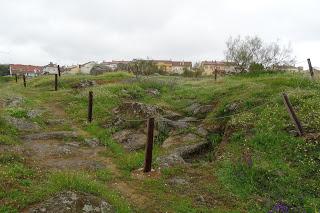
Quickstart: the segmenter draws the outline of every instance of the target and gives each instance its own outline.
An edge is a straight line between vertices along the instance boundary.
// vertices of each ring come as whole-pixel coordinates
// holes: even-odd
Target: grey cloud
[[[195,61],[205,59],[224,59],[225,42],[229,36],[244,35],[257,35],[268,41],[273,41],[280,39],[285,43],[291,42],[298,59],[310,57],[320,65],[320,57],[317,53],[320,47],[319,36],[320,32],[319,18],[317,14],[320,8],[320,3],[315,0],[284,0],[280,1],[272,0],[240,0],[177,0],[173,1],[165,0],[90,0],[27,0],[1,0],[3,10],[0,14],[0,63],[30,63],[43,64],[53,61],[60,63],[73,63],[84,62],[88,60],[98,60],[125,59],[147,57],[153,58],[190,60]]]

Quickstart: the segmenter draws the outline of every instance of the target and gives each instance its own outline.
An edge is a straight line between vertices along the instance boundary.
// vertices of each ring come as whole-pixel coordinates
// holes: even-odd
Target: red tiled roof
[[[16,64],[11,64],[10,67],[12,73],[41,73],[43,71],[43,67],[39,66],[28,65]]]

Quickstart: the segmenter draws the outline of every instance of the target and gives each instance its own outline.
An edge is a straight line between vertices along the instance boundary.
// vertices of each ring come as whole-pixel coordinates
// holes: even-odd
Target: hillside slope
[[[231,76],[215,80],[211,78],[202,78],[196,79],[179,77],[161,76],[142,77],[138,79],[127,73],[107,73],[100,76],[62,76],[59,80],[59,91],[53,91],[53,76],[43,76],[29,80],[25,89],[20,79],[17,85],[13,79],[4,78],[0,79],[0,113],[0,212],[27,211],[63,191],[72,191],[78,193],[88,193],[106,201],[118,212],[267,212],[271,210],[275,213],[279,209],[303,210],[307,212],[316,212],[320,210],[320,109],[318,109],[320,84],[302,75],[285,73],[266,73]],[[143,146],[146,139],[146,120],[150,117],[155,117],[156,122],[153,172],[149,175],[143,175],[141,170],[144,160],[144,151]],[[306,133],[303,137],[297,137],[294,127],[283,103],[282,92],[287,93]],[[94,119],[92,123],[87,123],[87,101],[89,90],[94,92]]]

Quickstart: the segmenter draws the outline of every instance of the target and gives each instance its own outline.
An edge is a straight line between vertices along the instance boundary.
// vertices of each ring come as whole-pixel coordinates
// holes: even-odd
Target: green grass
[[[107,183],[120,179],[132,184],[142,193],[146,192],[151,198],[153,208],[160,212],[267,212],[277,203],[281,202],[289,206],[303,208],[308,212],[316,212],[320,210],[320,146],[319,142],[320,120],[320,110],[318,106],[320,99],[320,85],[318,81],[312,81],[304,75],[285,73],[252,73],[226,77],[215,81],[211,78],[201,78],[197,79],[165,76],[134,78],[130,73],[109,73],[99,76],[90,76],[78,75],[61,77],[59,91],[53,92],[53,77],[49,76],[28,80],[28,90],[23,89],[20,85],[8,80],[1,80],[0,91],[0,98],[9,97],[13,95],[25,97],[26,103],[20,108],[2,110],[11,116],[20,118],[26,116],[26,109],[45,104],[59,104],[66,111],[67,119],[100,140],[107,147],[104,155],[112,158],[122,173],[118,176],[107,170],[101,170],[91,175],[84,173],[60,173],[40,174],[27,166],[17,155],[0,155],[0,169],[3,173],[2,180],[12,186],[8,193],[0,192],[0,204],[4,203],[4,207],[0,207],[0,212],[14,212],[27,205],[41,200],[65,188],[92,193],[106,199],[116,206],[119,211],[130,212],[128,203],[124,202],[119,195],[107,187]],[[143,166],[144,151],[126,152],[121,145],[112,139],[112,135],[119,127],[106,128],[106,125],[113,115],[112,110],[124,101],[136,101],[157,106],[180,113],[185,116],[191,116],[185,109],[193,103],[214,104],[214,109],[205,118],[203,124],[211,130],[208,140],[212,141],[215,148],[203,161],[196,161],[192,166],[170,168],[162,170],[161,178],[141,181],[136,180],[131,176],[131,172]],[[283,91],[287,93],[309,137],[297,138],[290,133],[294,127],[284,106],[281,95]],[[19,133],[0,119],[0,144],[16,144]],[[86,122],[88,91],[94,92],[94,120],[91,125]],[[164,128],[156,141],[154,152],[154,159],[168,152],[161,148],[161,144],[169,133]],[[168,179],[178,176],[188,178],[192,177],[191,184],[184,188],[180,186],[168,187]],[[83,79],[98,81],[98,86],[74,91],[71,87]],[[194,200],[199,194],[209,198],[205,204],[199,204]],[[250,153],[253,163],[252,167],[248,166],[243,157],[246,152]],[[148,89],[157,89],[161,95],[153,96],[148,93]],[[218,159],[214,156],[220,148],[224,148]],[[194,132],[194,127],[180,131],[185,133]],[[127,122],[126,126],[136,127],[140,124]],[[224,136],[224,130],[228,130],[230,134]],[[49,114],[43,120],[51,118]]]
[[[18,143],[19,142],[18,135],[18,131],[14,128],[12,126],[8,125],[4,119],[0,117],[0,145],[13,145]]]

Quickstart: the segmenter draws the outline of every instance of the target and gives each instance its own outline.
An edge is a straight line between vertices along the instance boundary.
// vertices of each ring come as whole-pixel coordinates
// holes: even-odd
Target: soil
[[[69,141],[62,137],[57,136],[57,132],[52,132],[42,133],[38,130],[38,135],[49,133],[49,137],[30,137],[24,140],[22,144],[18,146],[6,146],[4,149],[9,152],[21,154],[29,165],[39,168],[44,171],[65,171],[74,170],[76,171],[83,170],[87,171],[106,168],[116,176],[120,176],[121,173],[111,159],[103,155],[106,151],[106,147],[98,145],[90,147],[78,141],[77,137],[71,137]],[[66,212],[115,212],[109,204],[102,200],[91,195],[75,192],[64,192],[54,196],[43,202],[28,208],[22,212]],[[150,199],[146,196],[141,195],[137,189],[135,189],[134,184],[130,182],[130,185],[125,181],[117,179],[109,183],[107,187],[112,187],[121,194],[138,208],[145,209],[146,203],[150,203]],[[62,107],[55,103],[46,105],[47,111],[52,113],[55,119],[61,119],[65,120],[67,117]],[[80,136],[84,138],[92,138],[89,133],[82,130],[70,122],[70,125],[73,130],[71,135]],[[62,202],[61,199],[70,200],[75,193],[79,199],[68,205],[58,205]],[[112,210],[105,211],[101,211],[104,204]],[[66,132],[61,133],[66,135]]]

